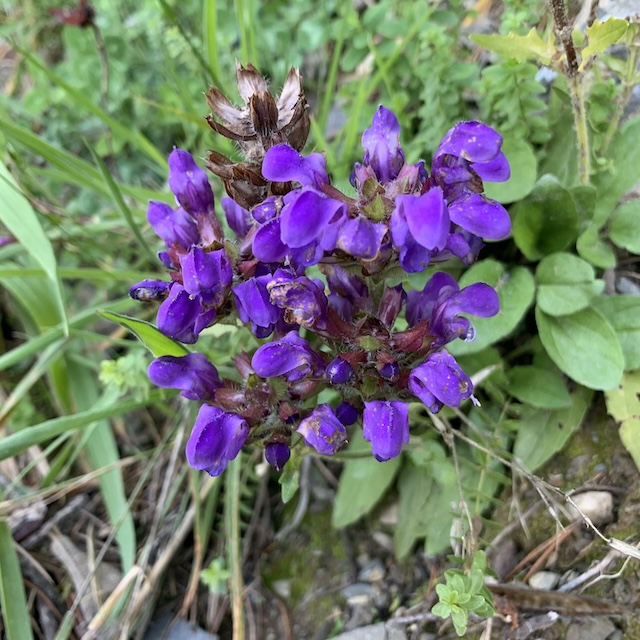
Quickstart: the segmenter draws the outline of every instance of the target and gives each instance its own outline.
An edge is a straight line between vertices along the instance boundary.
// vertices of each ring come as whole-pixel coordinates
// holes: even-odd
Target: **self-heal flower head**
[[[155,279],[146,279],[132,286],[129,291],[129,294],[132,299],[145,302],[165,299],[171,289],[172,283],[170,282],[157,280]]]
[[[181,207],[187,212],[196,218],[200,216],[214,215],[214,198],[212,190],[204,170],[200,169],[189,152],[175,148],[169,156],[169,186]]]
[[[181,396],[190,400],[209,401],[213,400],[216,389],[222,384],[215,366],[209,362],[203,353],[192,353],[184,356],[162,356],[152,361],[148,368],[149,379],[158,387],[164,388],[181,389]]]
[[[471,397],[473,392],[473,385],[470,379],[460,367],[454,358],[445,349],[429,355],[425,362],[414,369],[409,376],[409,390],[433,413],[437,413],[443,406],[458,407],[464,399]]]
[[[372,444],[372,453],[377,460],[382,462],[398,456],[402,449],[402,445],[409,443],[408,403],[399,401],[371,401],[365,403],[363,418],[363,437]]]
[[[466,313],[480,317],[490,317],[499,313],[500,303],[496,290],[484,283],[475,283],[461,290],[457,282],[446,272],[436,272],[427,283],[422,292],[412,291],[407,294],[406,318],[409,325],[414,326],[424,319],[429,321],[429,332],[434,338],[433,347],[437,348],[446,344],[457,338],[467,339],[471,337],[472,330],[470,321],[459,314]]]
[[[393,112],[380,104],[373,118],[371,127],[364,132],[362,138],[362,145],[364,150],[363,165],[368,165],[372,167],[380,183],[386,183],[396,178],[404,165],[405,157],[399,143],[400,125],[397,118]]]
[[[226,412],[215,406],[203,405],[200,409],[186,447],[186,455],[189,465],[197,470],[203,470],[213,476],[218,476],[224,471],[231,460],[235,459],[245,442],[249,433],[249,426],[243,418],[235,414]]]
[[[200,243],[200,238],[197,225],[194,219],[182,208],[173,209],[166,203],[154,201],[150,201],[147,210],[147,219],[157,235],[163,240],[168,248],[176,246],[188,251],[191,246]]]
[[[335,454],[347,440],[346,430],[341,421],[337,418],[329,404],[319,404],[309,416],[301,421],[297,430],[303,437],[307,445],[313,448],[320,454],[330,456]]]
[[[169,295],[159,307],[156,321],[159,330],[165,335],[187,344],[192,344],[196,342],[200,332],[212,323],[216,315],[215,309],[203,309],[199,296],[190,296],[182,285],[174,283],[171,288]]]
[[[263,378],[268,378],[285,375],[290,382],[295,382],[309,375],[314,376],[322,375],[324,368],[321,359],[311,348],[308,342],[299,336],[296,331],[290,331],[282,339],[263,345],[257,349],[253,356],[251,364],[255,372]]]
[[[184,288],[191,296],[200,296],[202,303],[207,306],[219,307],[224,301],[233,278],[233,269],[224,249],[208,252],[199,247],[193,246],[188,254],[180,256]]]

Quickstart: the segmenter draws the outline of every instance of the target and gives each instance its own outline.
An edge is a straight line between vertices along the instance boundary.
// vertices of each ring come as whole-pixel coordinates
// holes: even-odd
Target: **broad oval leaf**
[[[616,264],[616,257],[612,248],[601,239],[597,225],[592,225],[585,230],[579,237],[576,244],[577,250],[580,256],[595,266],[605,269],[613,268]]]
[[[485,195],[502,203],[509,203],[519,201],[528,195],[534,187],[537,176],[537,160],[531,145],[526,141],[520,138],[514,138],[506,136],[501,148],[512,168],[512,174],[508,181],[500,183],[488,182],[484,183]]]
[[[640,369],[640,296],[632,295],[619,295],[617,296],[599,296],[592,301],[593,307],[603,315],[612,325],[619,341],[624,355],[626,372]]]
[[[569,407],[571,403],[571,397],[561,376],[556,372],[542,367],[532,366],[517,366],[510,370],[507,375],[508,381],[507,391],[521,402],[542,409],[559,409]]]
[[[500,300],[500,311],[496,316],[488,318],[478,318],[470,316],[476,335],[472,342],[465,342],[457,340],[446,347],[454,355],[466,355],[478,352],[511,333],[522,319],[533,301],[535,292],[535,285],[533,276],[527,268],[519,266],[507,271],[502,263],[492,260],[483,260],[472,267],[460,278],[460,288],[464,287],[476,282],[486,282],[497,290]]]
[[[609,237],[613,243],[635,254],[640,254],[640,200],[633,200],[623,204],[615,210],[611,218],[609,226]]]
[[[592,266],[587,262],[572,254],[559,252],[546,257],[540,262],[536,271],[536,279],[538,283],[537,298],[537,304],[546,313],[553,316],[568,315],[587,307],[593,298],[603,291],[604,281],[595,279],[595,274]]]
[[[565,409],[542,411],[536,408],[527,408],[518,424],[518,431],[514,446],[514,456],[531,472],[535,471],[563,448],[569,438],[581,425],[590,403],[592,392],[584,388],[580,388],[571,395],[571,406]]]
[[[189,350],[180,343],[162,334],[159,330],[148,322],[111,312],[105,311],[99,311],[98,313],[105,318],[121,325],[130,330],[147,347],[154,357],[169,356],[182,356],[190,354]]]
[[[539,181],[528,197],[514,208],[513,235],[516,245],[529,260],[537,260],[545,256],[565,249],[577,239],[579,219],[575,203],[569,191],[562,186],[554,176],[544,175]]]
[[[360,518],[370,512],[382,497],[393,481],[400,466],[401,455],[385,462],[379,462],[369,454],[368,457],[349,459],[345,462],[334,504],[332,514],[332,525],[337,528],[342,528],[355,522]],[[371,444],[363,439],[362,432],[358,429],[350,440],[348,453],[370,452]]]
[[[609,390],[617,388],[622,378],[624,367],[624,357],[614,330],[605,318],[592,308],[587,308],[570,315],[553,317],[536,307],[536,320],[541,341],[548,354],[557,366],[572,379],[588,388],[600,390]]]

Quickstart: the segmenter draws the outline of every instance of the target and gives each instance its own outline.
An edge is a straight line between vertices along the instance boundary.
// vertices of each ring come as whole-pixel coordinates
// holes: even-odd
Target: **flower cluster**
[[[208,116],[213,129],[238,141],[249,160],[238,168],[215,155],[209,155],[209,167],[223,177],[229,195],[220,202],[232,236],[226,238],[215,214],[213,194],[205,173],[187,152],[175,148],[169,158],[169,185],[177,200],[177,209],[156,201],[149,204],[148,221],[167,247],[158,256],[170,274],[170,281],[146,280],[131,288],[131,295],[138,300],[161,300],[156,321],[161,333],[187,344],[194,344],[204,329],[219,321],[244,323],[262,343],[253,353],[243,353],[235,359],[236,379],[222,379],[203,353],[158,358],[149,366],[149,376],[157,386],[180,389],[183,397],[203,403],[186,449],[190,465],[218,476],[246,443],[261,442],[267,460],[279,470],[288,462],[291,448],[299,439],[322,455],[332,455],[347,441],[347,427],[359,422],[377,460],[384,461],[398,456],[409,439],[408,402],[421,401],[432,413],[474,398],[472,382],[445,347],[451,340],[473,340],[474,330],[466,314],[487,318],[499,312],[499,299],[493,288],[480,282],[462,289],[444,270],[434,271],[422,291],[405,291],[402,284],[390,286],[390,274],[419,272],[452,258],[471,264],[486,240],[501,240],[511,232],[507,210],[483,195],[483,180],[503,181],[510,177],[499,134],[481,122],[460,122],[449,131],[434,154],[430,173],[423,162],[407,163],[399,141],[400,127],[394,113],[381,106],[362,137],[363,157],[350,174],[354,193],[345,195],[330,183],[323,154],[301,154],[309,129],[299,73],[291,71],[280,99],[274,100],[255,68],[238,68],[238,82],[245,107],[235,107],[215,88],[208,93],[209,104],[225,125]],[[336,404],[316,404],[318,394],[327,387],[336,390]]]

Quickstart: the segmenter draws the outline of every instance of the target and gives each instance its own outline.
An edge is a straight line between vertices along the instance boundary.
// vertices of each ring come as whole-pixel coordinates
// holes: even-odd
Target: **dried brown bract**
[[[274,145],[286,143],[299,151],[305,146],[310,127],[307,102],[302,89],[302,81],[299,71],[293,68],[289,71],[280,95],[277,99],[269,92],[266,80],[250,63],[246,67],[238,65],[236,70],[238,90],[244,102],[243,106],[234,106],[218,88],[211,87],[205,97],[213,113],[206,117],[208,124],[218,133],[237,142],[245,157],[246,162],[236,163],[216,152],[210,152],[207,163],[208,168],[223,180],[227,193],[243,207],[248,208],[264,200],[268,191],[268,183],[261,175],[261,165],[266,151]]]

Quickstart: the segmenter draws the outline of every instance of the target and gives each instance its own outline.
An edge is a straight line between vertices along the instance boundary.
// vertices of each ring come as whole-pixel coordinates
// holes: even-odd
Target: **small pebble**
[[[287,600],[291,597],[292,579],[280,579],[273,582],[273,590],[283,599]]]
[[[531,576],[529,580],[529,585],[536,589],[547,591],[553,590],[558,585],[560,578],[559,574],[549,571],[540,571]]]
[[[590,518],[594,525],[598,526],[613,521],[613,497],[611,493],[604,491],[589,491],[572,496],[576,508],[571,504],[568,505],[568,511],[573,520],[581,518],[580,512]]]
[[[373,534],[373,540],[381,547],[386,551],[393,552],[394,548],[393,537],[386,533],[378,531]]]
[[[368,602],[375,594],[374,588],[368,583],[359,582],[347,586],[342,589],[341,593],[346,599],[349,604],[361,604],[361,599],[366,598]]]
[[[358,580],[364,582],[377,582],[382,580],[385,576],[385,568],[382,562],[377,558],[368,562],[361,570],[358,575]]]

